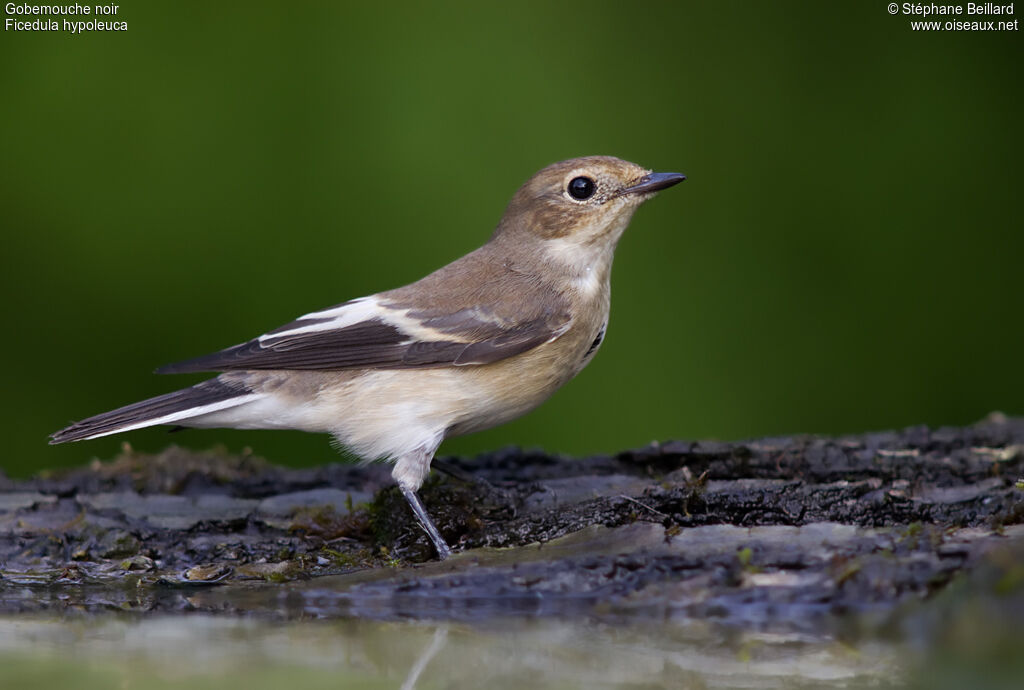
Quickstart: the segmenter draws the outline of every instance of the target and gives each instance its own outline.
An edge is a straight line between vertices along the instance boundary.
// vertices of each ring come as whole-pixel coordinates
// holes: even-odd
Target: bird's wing
[[[323,311],[311,313],[248,342],[208,355],[161,367],[157,373],[176,373],[260,369],[334,370],[362,368],[392,369],[487,364],[518,354],[555,339],[568,330],[572,320],[561,304],[526,310],[506,310],[501,304],[442,309],[435,306],[419,309],[376,295],[350,301]]]

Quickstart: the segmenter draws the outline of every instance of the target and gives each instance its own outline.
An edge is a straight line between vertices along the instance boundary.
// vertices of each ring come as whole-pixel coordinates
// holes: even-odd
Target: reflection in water
[[[448,632],[448,627],[443,625],[438,627],[435,631],[433,639],[430,644],[424,651],[414,664],[402,686],[402,690],[413,690],[420,675],[429,663],[443,646],[446,640]]]
[[[885,684],[899,671],[895,649],[879,642],[848,646],[831,637],[726,630],[705,621],[613,625],[608,622],[505,619],[484,626],[360,621],[266,623],[247,619],[227,619],[202,616],[177,616],[145,619],[105,618],[49,620],[27,617],[0,619],[0,678],[8,688],[12,681],[73,679],[76,690],[103,687],[195,687],[199,679],[230,676],[232,684],[253,688],[362,686],[404,688],[550,688],[573,687],[602,688],[776,687],[793,684],[826,687]]]
[[[1024,571],[1018,551],[1005,549],[931,599],[872,614],[819,618],[809,625],[798,607],[766,609],[764,617],[727,623],[726,610],[709,605],[700,619],[632,597],[617,608],[606,603],[591,604],[585,612],[533,617],[482,604],[486,616],[439,602],[436,610],[460,615],[432,622],[403,614],[396,597],[382,597],[388,620],[339,616],[338,594],[327,598],[322,581],[310,589],[253,587],[234,588],[227,614],[159,615],[161,600],[154,600],[145,616],[117,612],[124,599],[105,599],[109,614],[97,614],[102,587],[88,597],[69,588],[47,589],[58,615],[21,614],[0,617],[0,688],[44,687],[105,688],[221,688],[227,684],[252,690],[290,688],[525,688],[631,688],[814,688],[903,687],[958,690],[964,687],[1019,688],[1024,669],[1020,646],[1024,616]],[[0,584],[0,592],[10,603],[39,597],[41,592]],[[188,591],[189,599],[211,611],[214,591]],[[332,607],[333,618],[316,618],[320,606]],[[377,582],[380,575],[364,576],[360,581]]]

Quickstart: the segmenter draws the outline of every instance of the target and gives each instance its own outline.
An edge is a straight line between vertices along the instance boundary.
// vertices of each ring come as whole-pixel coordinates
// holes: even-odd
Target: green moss
[[[335,565],[345,568],[352,568],[365,567],[366,562],[355,554],[347,553],[325,547],[321,549],[320,554],[327,558]]]
[[[899,534],[897,541],[901,544],[913,549],[917,548],[919,539],[923,533],[924,529],[924,525],[920,522],[912,522]]]
[[[753,564],[753,551],[751,547],[742,547],[737,553],[737,559],[743,571],[750,574],[762,572],[761,568]]]
[[[863,566],[859,559],[851,559],[845,562],[840,562],[840,568],[838,572],[834,577],[834,580],[839,587],[860,572]]]
[[[1019,592],[1024,586],[1024,565],[1017,564],[1007,569],[994,586],[995,593],[1001,596],[1005,596]]]

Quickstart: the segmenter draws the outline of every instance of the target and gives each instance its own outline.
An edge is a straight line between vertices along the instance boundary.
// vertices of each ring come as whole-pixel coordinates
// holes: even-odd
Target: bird
[[[610,280],[614,251],[637,208],[660,191],[687,179],[683,174],[654,172],[612,156],[587,156],[554,163],[537,172],[514,194],[491,237],[483,246],[406,286],[354,299],[308,314],[246,342],[206,355],[157,368],[157,373],[218,372],[213,379],[78,421],[50,436],[51,444],[93,439],[156,425],[199,428],[290,429],[331,434],[335,441],[363,461],[393,461],[392,476],[442,561],[453,553],[418,496],[436,450],[445,439],[487,429],[512,420],[535,408],[589,364],[605,337],[610,309]]]

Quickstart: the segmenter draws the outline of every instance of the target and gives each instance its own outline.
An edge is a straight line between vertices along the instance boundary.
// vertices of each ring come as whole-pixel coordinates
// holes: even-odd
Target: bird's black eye
[[[580,176],[572,179],[568,185],[568,192],[575,200],[585,200],[591,197],[595,191],[595,184],[593,180],[587,177]]]

